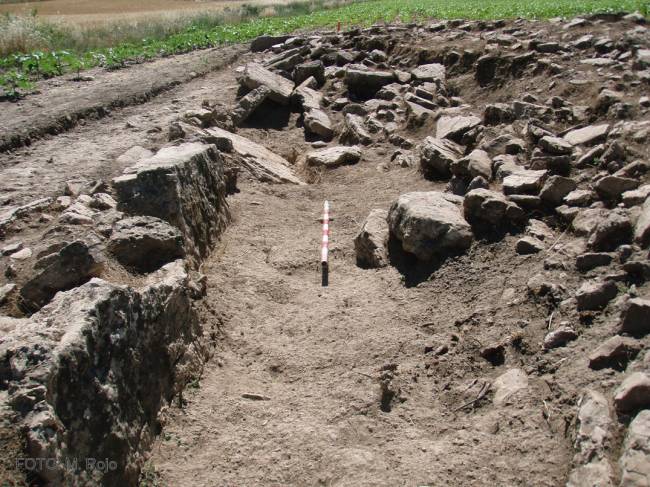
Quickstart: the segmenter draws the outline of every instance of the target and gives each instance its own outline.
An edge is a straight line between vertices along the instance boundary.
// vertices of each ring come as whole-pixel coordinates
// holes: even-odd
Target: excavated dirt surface
[[[416,165],[402,168],[389,161],[396,147],[380,137],[366,148],[359,163],[304,176],[312,182],[305,186],[264,184],[242,174],[238,193],[229,197],[233,221],[202,271],[208,278],[208,292],[201,305],[202,319],[220,329],[214,354],[198,384],[184,393],[184,407],[170,406],[164,414],[164,426],[148,466],[159,485],[182,486],[306,485],[337,486],[453,485],[562,486],[573,468],[575,408],[586,387],[611,395],[625,374],[614,369],[590,370],[586,356],[615,331],[619,310],[612,306],[586,317],[562,312],[580,336],[566,346],[543,352],[542,339],[556,324],[551,307],[530,297],[526,282],[543,270],[548,280],[562,283],[570,297],[584,280],[573,268],[577,242],[555,215],[535,214],[551,226],[554,245],[535,255],[518,255],[514,245],[522,235],[475,241],[467,253],[425,267],[392,249],[393,264],[377,270],[357,267],[353,240],[371,209],[388,209],[399,195],[410,191],[445,190],[446,182],[426,181]],[[89,119],[63,133],[33,141],[31,146],[0,154],[0,205],[21,205],[40,197],[61,195],[66,180],[108,180],[125,169],[114,159],[135,144],[155,150],[167,143],[167,125],[186,110],[199,108],[204,98],[234,104],[238,87],[234,67],[265,55],[246,53],[233,64],[182,83],[140,105],[117,108],[101,119]],[[584,65],[576,56],[564,56],[559,72],[538,71],[507,79],[498,86],[479,87],[472,69],[448,70],[448,86],[480,117],[487,103],[510,102],[532,93],[542,103],[557,95],[573,104],[593,106],[600,87],[618,88],[624,100],[635,105],[634,120],[650,120],[649,112],[637,105],[649,85],[628,82],[624,74]],[[295,112],[280,120],[259,114],[238,132],[294,162],[311,149]],[[485,48],[481,33],[457,29],[442,36],[429,32],[395,48],[393,54],[416,58],[425,50]],[[618,38],[636,26],[631,22],[597,22],[568,31],[552,23],[519,23],[520,28],[560,42],[569,31],[572,40],[587,33]],[[528,374],[528,388],[507,405],[493,404],[493,387],[481,392],[512,367]],[[329,287],[322,287],[318,260],[321,236],[319,219],[324,199],[332,203]],[[31,218],[14,228],[6,240],[35,238],[49,225]],[[416,144],[436,130],[430,121],[420,128],[399,130]],[[618,422],[609,454],[615,465],[628,419]],[[638,157],[648,158],[646,140],[626,140],[626,148]],[[0,124],[7,126],[17,107],[3,103]],[[121,82],[129,86],[129,72],[142,74],[138,66],[120,72]],[[650,298],[649,285],[639,283],[634,293]],[[57,107],[57,98],[42,95],[39,104]],[[549,127],[557,134],[572,126],[561,122]],[[483,353],[489,347],[501,348],[502,356]],[[335,123],[343,121],[340,113],[327,111]],[[616,117],[603,114],[599,119],[616,123]],[[37,112],[29,98],[22,103]]]
[[[525,332],[532,340],[546,331],[546,311],[527,304],[511,305],[501,297],[509,287],[524,293],[527,277],[543,268],[537,259],[521,259],[514,254],[512,241],[474,248],[470,254],[442,266],[432,279],[409,289],[396,269],[362,270],[356,266],[352,240],[369,209],[387,207],[405,187],[416,190],[436,189],[412,170],[387,175],[376,170],[373,152],[366,163],[342,170],[309,188],[272,188],[246,185],[233,201],[236,220],[225,237],[217,258],[203,268],[211,278],[207,308],[217,310],[225,323],[222,349],[184,410],[175,410],[153,459],[167,485],[490,485],[518,485],[523,481],[522,470],[532,485],[559,485],[566,474],[570,447],[564,436],[564,421],[549,426],[544,420],[541,398],[554,403],[570,402],[575,383],[568,383],[569,392],[554,384],[554,391],[540,376],[530,397],[504,412],[481,403],[476,411],[452,411],[477,395],[483,380],[490,380],[501,371],[478,356],[480,346]],[[330,286],[323,290],[314,256],[321,240],[317,216],[325,198],[332,199],[334,223]],[[383,411],[379,381],[383,368],[397,367],[390,387],[398,393],[389,413]],[[507,365],[527,365],[535,371],[539,364],[517,352],[509,352]],[[424,351],[448,344],[451,352],[440,358]],[[247,392],[269,397],[269,401],[252,401],[241,396]],[[552,363],[571,353],[567,350],[543,361]]]

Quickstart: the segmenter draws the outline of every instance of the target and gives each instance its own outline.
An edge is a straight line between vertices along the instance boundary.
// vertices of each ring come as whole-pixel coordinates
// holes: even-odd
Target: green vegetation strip
[[[641,10],[647,15],[648,0],[522,0],[367,0],[340,7],[309,12],[315,3],[295,3],[281,9],[279,16],[250,19],[235,23],[210,27],[193,25],[179,33],[160,39],[143,39],[139,42],[126,42],[113,47],[83,52],[74,52],[65,50],[43,51],[11,55],[0,59],[0,85],[3,89],[5,97],[16,97],[32,88],[33,80],[61,75],[67,72],[78,72],[92,67],[101,66],[111,69],[122,67],[128,62],[140,62],[158,57],[188,52],[229,43],[245,42],[264,34],[284,34],[303,29],[323,27],[334,27],[339,20],[345,25],[367,26],[374,23],[400,21],[406,22],[428,19],[474,19],[523,18],[536,19],[574,16],[579,14]],[[248,6],[254,16],[256,7]]]

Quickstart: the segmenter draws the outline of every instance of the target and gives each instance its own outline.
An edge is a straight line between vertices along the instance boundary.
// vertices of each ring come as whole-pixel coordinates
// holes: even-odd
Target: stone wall
[[[7,388],[9,405],[21,415],[27,445],[26,458],[52,459],[45,467],[37,469],[42,478],[57,485],[135,485],[147,450],[158,431],[157,415],[164,404],[172,399],[200,369],[202,354],[196,343],[202,331],[190,294],[191,282],[182,260],[168,264],[149,277],[150,283],[139,289],[112,284],[96,278],[75,289],[58,294],[53,301],[28,319],[18,320],[0,344],[0,380],[3,388]],[[102,470],[86,468],[93,459],[114,462]]]
[[[35,268],[43,269],[20,288],[22,302],[31,304],[24,318],[0,317],[0,424],[11,428],[12,434],[0,434],[0,452],[17,457],[18,465],[5,464],[1,470],[47,485],[84,486],[136,486],[147,453],[155,436],[160,432],[159,413],[164,406],[181,394],[187,383],[197,377],[209,352],[201,347],[203,332],[194,301],[204,295],[203,278],[195,271],[211,251],[230,219],[222,157],[215,146],[202,143],[188,143],[161,149],[155,155],[142,158],[113,181],[115,200],[101,192],[108,204],[96,210],[98,196],[78,196],[59,219],[75,210],[75,217],[66,219],[67,228],[96,236],[93,251],[101,265],[78,270],[65,259],[65,249],[78,243],[53,245],[54,252],[38,260]],[[179,248],[163,256],[160,250],[177,240]],[[131,274],[136,285],[122,285],[126,272]],[[119,274],[109,274],[105,269],[123,265]],[[148,262],[132,263],[133,259],[152,260]]]

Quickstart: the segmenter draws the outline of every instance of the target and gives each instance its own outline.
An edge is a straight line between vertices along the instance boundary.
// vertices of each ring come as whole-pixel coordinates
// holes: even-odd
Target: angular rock
[[[621,469],[621,478],[620,487],[642,487],[650,485],[650,410],[643,410],[637,415],[630,424],[623,445],[622,454],[619,461]]]
[[[529,168],[535,170],[540,170],[547,169],[552,174],[568,175],[571,171],[571,157],[566,155],[558,156],[545,154],[539,151],[534,151],[530,160]]]
[[[506,195],[517,194],[529,194],[534,195],[538,194],[548,174],[546,170],[527,170],[520,168],[515,172],[507,176],[503,180],[503,191]]]
[[[600,208],[586,208],[578,211],[571,224],[572,229],[577,235],[584,236],[590,235],[598,225],[601,222],[606,218],[610,211]]]
[[[604,308],[617,295],[618,291],[616,284],[612,281],[601,281],[596,280],[592,281],[587,281],[583,283],[576,293],[577,307],[579,311],[588,310],[599,310]]]
[[[629,260],[625,261],[625,259],[629,258],[628,250],[632,250],[623,246],[619,251],[619,259],[624,262],[622,269],[628,275],[628,279],[639,282],[645,282],[650,281],[650,260],[637,257],[635,257]]]
[[[420,65],[411,71],[412,76],[416,79],[423,82],[434,82],[440,85],[444,85],[446,81],[446,70],[445,65],[434,63],[432,64]]]
[[[297,65],[305,61],[306,55],[310,52],[310,48],[307,45],[286,50],[277,55],[272,57],[263,63],[264,67],[270,70],[290,73],[295,67]]]
[[[423,174],[426,178],[446,178],[450,176],[451,172],[450,167],[462,157],[464,151],[463,147],[450,140],[430,137],[426,137],[419,148],[420,160],[420,167]]]
[[[92,208],[101,211],[109,210],[117,208],[117,203],[113,197],[106,193],[100,192],[93,195],[91,200],[88,205]]]
[[[553,112],[548,106],[516,100],[512,105],[513,111],[517,119],[537,119],[548,120]]]
[[[521,255],[526,255],[538,253],[545,249],[544,243],[538,239],[529,235],[518,240],[515,247],[516,252]]]
[[[566,205],[574,207],[584,207],[588,206],[592,203],[595,198],[594,192],[587,190],[580,190],[576,189],[565,196],[563,200]]]
[[[462,216],[460,208],[460,199],[450,195],[433,191],[431,192],[414,192],[401,195],[392,205],[389,211],[388,220],[390,231],[402,244],[403,250],[413,254],[420,260],[427,261],[440,254],[463,252],[471,246],[473,237],[470,226]]]
[[[205,130],[207,135],[206,140],[214,141],[220,149],[236,154],[236,161],[254,177],[260,181],[274,183],[281,183],[304,184],[290,169],[288,161],[261,145],[254,142],[249,139],[216,127]]]
[[[33,251],[29,248],[24,248],[22,249],[17,251],[11,254],[10,255],[9,257],[14,260],[24,260],[29,259],[33,255]]]
[[[579,212],[579,209],[574,207],[570,207],[566,205],[562,205],[554,209],[559,218],[564,221],[570,223],[572,222]]]
[[[469,154],[461,159],[450,164],[450,170],[455,175],[467,179],[472,179],[477,177],[481,177],[488,182],[492,179],[492,162],[487,152],[479,149],[475,149]]]
[[[356,146],[339,146],[335,147],[327,148],[307,154],[306,161],[309,166],[322,166],[330,168],[345,164],[356,164],[360,159],[362,155],[361,149]]]
[[[450,139],[456,142],[459,142],[464,134],[481,124],[481,118],[474,116],[453,116],[443,115],[437,120],[436,137],[439,139]]]
[[[548,350],[564,346],[569,342],[575,340],[578,336],[574,329],[567,326],[563,326],[559,328],[548,333],[545,337],[543,343],[543,349]]]
[[[629,414],[641,409],[646,409],[650,408],[650,377],[646,374],[642,372],[634,372],[625,378],[621,385],[617,388],[614,394],[614,404],[618,413]]]
[[[528,378],[525,372],[521,369],[515,368],[516,369],[511,369],[501,375],[494,381],[493,386],[495,392],[493,402],[497,406],[505,406],[515,399],[518,394],[528,389]]]
[[[212,247],[225,228],[230,216],[226,200],[226,186],[223,168],[223,159],[214,145],[193,142],[161,149],[155,156],[140,161],[135,165],[126,169],[123,175],[112,180],[117,196],[119,210],[131,215],[143,215],[161,218],[179,229],[184,237],[186,254],[191,265],[198,266],[200,260],[208,255]]]
[[[637,188],[640,182],[635,179],[621,177],[610,175],[599,179],[594,186],[596,193],[602,198],[608,200],[618,200],[623,193]]]
[[[236,126],[240,126],[243,122],[247,120],[252,113],[265,101],[272,91],[267,86],[263,85],[252,90],[239,100],[238,104],[233,108],[231,116],[233,122]]]
[[[587,243],[590,248],[597,250],[611,251],[617,248],[618,246],[629,242],[632,234],[632,226],[628,217],[617,213],[610,213],[607,217],[598,223],[591,234]]]
[[[349,90],[359,95],[368,97],[373,95],[384,86],[392,83],[396,81],[395,73],[388,71],[371,71],[347,67],[344,80]]]
[[[599,125],[592,125],[582,128],[572,130],[565,134],[563,138],[572,145],[592,144],[605,139],[609,131],[609,124],[601,124]]]
[[[620,370],[624,370],[628,362],[635,357],[641,349],[641,345],[635,340],[631,338],[616,335],[607,340],[589,354],[589,367],[595,370],[599,370],[608,367]]]
[[[638,205],[643,205],[646,200],[650,197],[650,184],[649,184],[638,187],[636,190],[625,191],[627,192],[623,193],[621,199],[624,205],[629,208],[630,207]]]
[[[123,266],[141,273],[148,273],[156,270],[168,263],[184,256],[182,235],[179,230],[163,220],[149,216],[137,216],[120,220],[114,225],[112,233],[107,245],[108,250]]]
[[[577,186],[575,181],[573,179],[561,176],[553,175],[547,179],[539,194],[542,201],[554,207],[561,205],[565,196],[575,190]]]
[[[428,109],[417,103],[414,103],[410,101],[405,101],[407,116],[408,123],[409,127],[419,127],[423,125],[427,120],[433,117],[434,113],[432,110]]]
[[[526,152],[527,143],[524,140],[507,134],[493,139],[492,143],[488,146],[493,148],[492,152],[496,150],[501,146],[504,148],[499,153],[503,154],[514,155]],[[488,148],[485,149],[493,156],[498,154],[492,153]]]
[[[387,221],[388,211],[381,209],[373,209],[365,220],[359,233],[355,238],[354,243],[356,254],[357,264],[362,267],[375,268],[387,266],[388,262],[387,244],[389,235],[389,230]]]
[[[250,48],[252,52],[260,52],[268,49],[275,45],[283,43],[291,37],[290,35],[270,36],[272,35],[263,35],[256,38],[251,42],[251,46]]]
[[[526,227],[525,232],[526,234],[534,237],[539,240],[547,242],[553,240],[555,236],[555,234],[551,228],[542,221],[534,219],[530,219]]]
[[[298,85],[302,84],[303,82],[313,76],[318,86],[322,86],[325,82],[325,68],[321,60],[316,60],[299,64],[294,68],[293,75],[294,82]]]
[[[489,228],[503,228],[504,226],[521,224],[525,219],[525,214],[521,208],[514,203],[508,200],[502,193],[485,189],[475,189],[467,193],[463,201],[463,210],[465,219],[473,225],[481,226],[485,226]]]
[[[306,86],[299,86],[294,92],[294,98],[300,105],[303,112],[303,124],[307,131],[317,135],[329,141],[334,134],[332,122],[328,116],[320,107],[322,99],[322,95],[316,91]]]
[[[21,242],[16,242],[16,243],[4,246],[0,251],[0,255],[4,256],[8,256],[17,252],[23,249],[25,245]]]
[[[323,98],[322,94],[316,90],[303,84],[296,88],[293,93],[292,98],[302,111],[307,111],[310,109],[320,109]]]
[[[378,49],[373,49],[369,54],[369,58],[373,61],[377,63],[381,63],[387,61],[387,56],[385,52]]]
[[[60,222],[72,225],[92,225],[94,222],[93,217],[98,213],[79,201],[78,201],[66,208],[59,218]]]
[[[642,247],[645,248],[650,246],[650,199],[647,199],[644,204],[642,208],[641,214],[638,219],[634,229],[634,241]]]
[[[520,166],[516,155],[498,155],[493,158],[493,171],[496,181],[503,181],[506,177],[521,171],[527,171],[524,167]]]
[[[640,160],[636,160],[629,163],[624,166],[613,174],[616,176],[632,178],[638,179],[650,171],[650,164]],[[603,159],[608,162],[623,160],[628,156],[625,147],[617,142],[613,142],[607,151],[603,156]]]
[[[15,292],[17,288],[16,284],[12,283],[9,283],[2,286],[0,286],[0,306],[3,306],[7,301],[11,295]]]
[[[20,290],[19,305],[26,313],[32,313],[38,310],[51,301],[58,292],[68,290],[81,285],[93,278],[101,275],[105,265],[105,260],[99,252],[82,241],[75,241],[62,248],[58,253],[48,260],[48,265],[39,273],[24,284]]]
[[[368,145],[373,142],[372,138],[365,127],[364,120],[361,116],[351,113],[346,113],[344,120],[344,126],[345,128],[339,139],[341,143],[354,145],[359,144]]]
[[[294,83],[283,77],[270,71],[259,64],[255,63],[248,63],[245,67],[241,77],[239,80],[240,84],[252,91],[261,86],[265,86],[271,91],[267,96],[278,103],[285,105],[289,104],[290,98],[294,88]]]
[[[600,459],[587,464],[578,466],[571,471],[570,475],[565,487],[614,487],[614,473],[612,467],[607,459]]]
[[[621,312],[620,323],[618,333],[626,333],[635,336],[644,336],[650,333],[650,300],[641,298],[633,298],[628,300],[624,308]]]
[[[495,125],[507,123],[510,123],[516,119],[516,116],[510,105],[503,103],[492,104],[486,105],[483,118],[483,122],[487,125]]]
[[[193,124],[199,126],[209,126],[214,120],[215,114],[213,111],[206,108],[200,108],[196,109],[188,110],[183,113],[182,118],[188,123]]]
[[[309,109],[304,116],[303,123],[306,129],[311,133],[319,136],[326,140],[330,140],[333,137],[334,133],[332,122],[324,111],[319,109]]]
[[[613,258],[612,254],[604,253],[592,253],[579,254],[576,259],[576,268],[581,272],[586,272],[593,269],[597,267],[606,266],[612,262]]]
[[[358,52],[352,52],[344,50],[340,50],[335,53],[335,61],[338,66],[344,66],[348,64],[353,63],[357,58],[359,54]]]
[[[489,184],[487,180],[481,176],[476,176],[468,183],[467,187],[467,191],[470,191],[474,189],[487,189],[489,188]]]
[[[599,459],[606,458],[606,451],[612,440],[614,426],[614,422],[610,411],[610,407],[608,402],[604,395],[594,390],[587,390],[581,400],[577,417],[577,428],[575,442],[576,453],[574,459],[575,463],[585,464],[590,462],[595,459]]]
[[[539,140],[538,145],[547,153],[555,155],[569,155],[573,152],[574,148],[572,144],[563,139],[556,137],[548,136],[544,136]]]
[[[434,101],[430,101],[407,92],[404,96],[404,100],[407,102],[413,103],[432,111],[433,110],[437,109],[438,105]]]
[[[608,89],[603,89],[599,94],[597,98],[596,103],[595,109],[599,112],[606,113],[611,106],[622,101],[622,94],[613,91]]]
[[[598,144],[586,152],[576,160],[575,165],[576,167],[581,168],[587,167],[588,165],[592,164],[605,153],[606,147],[604,144]]]

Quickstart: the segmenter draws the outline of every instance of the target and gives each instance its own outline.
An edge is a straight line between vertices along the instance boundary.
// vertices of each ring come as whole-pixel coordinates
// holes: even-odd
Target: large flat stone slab
[[[606,137],[609,130],[609,124],[602,124],[600,125],[592,125],[582,128],[569,131],[563,138],[572,145],[577,145],[594,143]]]
[[[270,71],[259,64],[255,63],[248,63],[245,67],[239,82],[249,90],[253,90],[261,86],[266,86],[270,91],[268,97],[273,100],[284,105],[289,104],[290,98],[294,88],[293,82],[277,74]]]
[[[264,182],[281,183],[304,184],[293,172],[290,168],[287,160],[263,146],[254,142],[247,138],[216,127],[205,130],[208,136],[216,141],[218,146],[222,148],[221,144],[225,143],[231,146],[233,151],[238,157],[238,162],[256,178]]]

